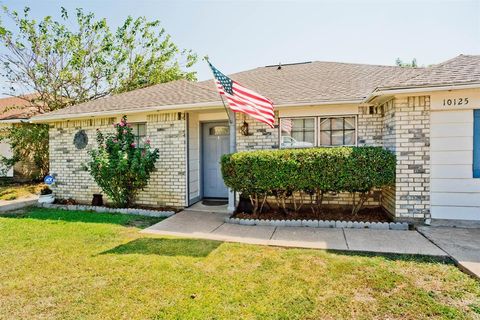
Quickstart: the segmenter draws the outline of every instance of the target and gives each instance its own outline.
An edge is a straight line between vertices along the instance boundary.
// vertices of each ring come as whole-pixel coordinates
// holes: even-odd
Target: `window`
[[[478,110],[474,110],[474,127],[473,148],[473,177],[476,178],[480,178],[480,109],[476,109]]]
[[[146,139],[146,123],[133,123],[131,124],[132,128],[132,132],[135,136],[135,142],[136,146],[141,147],[143,147],[145,143]]]
[[[213,136],[218,136],[229,135],[229,127],[227,126],[214,126],[209,129],[209,134]]]
[[[355,145],[355,117],[331,117],[327,118],[320,118],[320,146],[336,146],[351,145]]]
[[[356,145],[356,116],[343,116],[341,117],[320,117],[298,118],[281,118],[280,123],[281,138],[280,145],[281,148],[295,148],[319,146],[333,146]]]
[[[315,118],[282,118],[280,127],[281,133],[281,140],[280,144],[282,148],[290,148],[313,147],[315,144]]]

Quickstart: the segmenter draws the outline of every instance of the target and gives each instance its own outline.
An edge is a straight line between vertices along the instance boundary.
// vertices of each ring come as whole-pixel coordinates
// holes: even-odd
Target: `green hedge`
[[[225,155],[221,159],[222,167],[222,174],[226,185],[234,190],[251,199],[255,210],[262,207],[267,196],[275,196],[280,207],[287,211],[286,202],[293,202],[295,211],[297,211],[295,193],[300,192],[315,196],[315,203],[319,208],[324,192],[343,192],[360,193],[359,202],[354,204],[353,213],[358,212],[372,189],[394,184],[395,178],[395,157],[391,152],[379,147],[335,147],[331,148],[319,148],[249,151]],[[289,197],[294,197],[289,201],[285,199]]]

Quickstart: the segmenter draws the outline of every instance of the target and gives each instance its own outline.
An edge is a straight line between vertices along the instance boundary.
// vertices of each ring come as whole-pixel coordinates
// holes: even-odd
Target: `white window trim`
[[[295,148],[284,148],[281,146],[282,138],[282,123],[283,119],[309,119],[314,118],[314,147],[337,147],[339,146],[325,145],[321,145],[320,142],[321,141],[320,136],[320,118],[343,118],[354,117],[355,125],[355,130],[354,138],[355,144],[351,145],[341,145],[344,146],[358,146],[358,114],[343,114],[341,115],[325,115],[311,116],[279,117],[279,124],[278,131],[279,129],[278,141],[279,149],[297,149]]]

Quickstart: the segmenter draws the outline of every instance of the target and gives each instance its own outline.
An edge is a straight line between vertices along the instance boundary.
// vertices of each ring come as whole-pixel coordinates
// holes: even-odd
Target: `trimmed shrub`
[[[331,148],[318,148],[250,151],[224,155],[221,160],[223,177],[226,185],[244,196],[249,198],[253,207],[253,213],[261,212],[268,196],[273,196],[277,202],[277,206],[288,214],[287,199],[293,204],[293,210],[298,212],[306,202],[304,198],[309,195],[311,208],[315,212],[320,212],[324,193],[329,192],[349,192],[353,194],[352,214],[357,214],[374,189],[394,184],[395,178],[395,155],[381,147],[335,147]],[[358,193],[359,197],[354,196]]]

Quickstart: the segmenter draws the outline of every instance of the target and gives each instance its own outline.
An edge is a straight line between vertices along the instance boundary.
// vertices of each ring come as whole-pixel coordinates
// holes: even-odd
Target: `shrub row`
[[[294,211],[298,211],[305,202],[302,196],[298,199],[298,193],[309,194],[313,211],[320,210],[324,192],[342,192],[359,193],[358,202],[354,196],[352,211],[355,215],[361,208],[373,189],[393,184],[395,180],[395,166],[396,160],[394,154],[380,147],[334,147],[332,148],[319,148],[249,151],[224,155],[221,160],[223,178],[227,186],[251,200],[254,213],[263,209],[267,196],[274,196],[278,206],[288,213],[287,202],[293,202]]]

